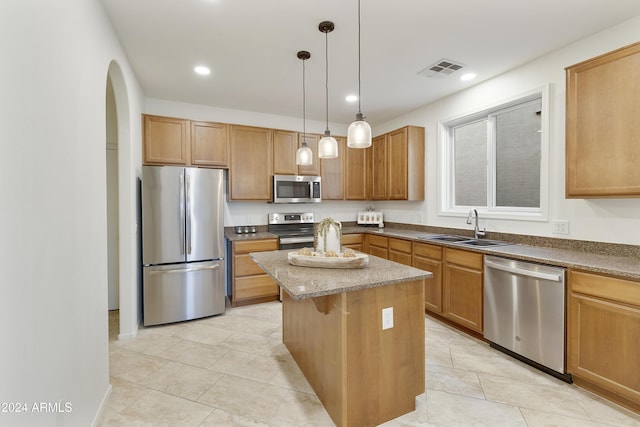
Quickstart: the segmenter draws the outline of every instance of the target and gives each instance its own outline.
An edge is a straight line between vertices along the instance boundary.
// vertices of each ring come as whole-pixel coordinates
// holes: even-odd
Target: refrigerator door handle
[[[181,273],[198,271],[219,269],[220,263],[215,265],[202,267],[195,267],[183,269],[179,269],[157,270],[153,270],[148,273],[151,275],[162,274]]]
[[[186,228],[187,250],[187,254],[191,255],[192,250],[191,245],[191,188],[190,182],[191,182],[189,173],[185,169],[186,189]]]
[[[180,201],[179,205],[181,225],[185,223],[185,209],[183,201],[185,200],[184,183],[184,172],[180,174],[179,183],[179,197]],[[185,231],[184,226],[180,226],[180,254],[184,255],[185,241]]]

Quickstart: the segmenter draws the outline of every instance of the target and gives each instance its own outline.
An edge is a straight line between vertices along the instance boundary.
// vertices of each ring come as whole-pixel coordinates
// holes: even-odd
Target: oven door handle
[[[312,243],[314,242],[314,238],[309,236],[302,236],[298,237],[292,237],[280,238],[280,244],[284,244],[303,243]]]

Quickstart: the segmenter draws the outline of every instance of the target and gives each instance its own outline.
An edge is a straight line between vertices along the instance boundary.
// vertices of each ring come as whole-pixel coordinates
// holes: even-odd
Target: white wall
[[[142,98],[137,83],[98,0],[67,0],[61,3],[42,0],[5,0],[0,3],[0,51],[3,57],[0,73],[0,128],[2,133],[0,163],[0,327],[2,342],[0,353],[0,402],[25,402],[30,413],[16,414],[0,413],[0,425],[23,426],[91,426],[108,389],[106,195],[105,124],[105,98],[107,70],[112,59],[119,61],[128,85],[131,113],[138,124]],[[70,412],[31,412],[33,403],[70,403]],[[140,125],[133,124],[132,138],[140,142]]]
[[[570,221],[569,236],[553,234],[550,222],[494,220],[481,221],[481,225],[491,231],[628,244],[640,244],[640,199],[565,199],[565,67],[638,41],[640,37],[640,16],[628,21],[544,56],[521,67],[412,112],[375,128],[373,133],[380,134],[408,124],[426,127],[426,178],[427,200],[415,206],[388,204],[386,210],[394,221],[417,223],[417,213],[422,211],[423,223],[434,226],[468,228],[464,218],[438,216],[436,200],[438,176],[437,123],[502,101],[550,83],[550,187],[549,196],[550,220],[559,219]]]

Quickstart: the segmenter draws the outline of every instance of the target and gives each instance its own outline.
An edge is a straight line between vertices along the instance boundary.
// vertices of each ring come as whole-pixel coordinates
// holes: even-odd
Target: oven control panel
[[[314,217],[313,213],[270,213],[268,217],[268,224],[305,224],[314,223]]]

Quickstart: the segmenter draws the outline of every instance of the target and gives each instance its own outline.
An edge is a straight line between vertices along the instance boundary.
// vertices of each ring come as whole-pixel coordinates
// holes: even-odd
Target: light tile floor
[[[140,329],[136,340],[117,341],[118,312],[110,312],[110,379],[112,394],[99,422],[102,426],[334,426],[329,417],[281,341],[281,304],[276,302],[228,309],[224,315],[188,322]],[[573,427],[618,426],[640,426],[639,416],[577,387],[555,379],[491,348],[487,345],[431,318],[426,316],[426,393],[418,397],[416,411],[383,424],[388,427],[405,426],[562,426]]]

